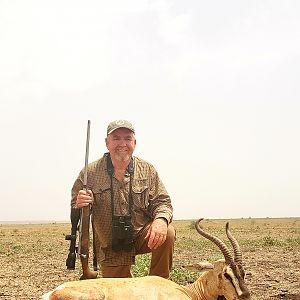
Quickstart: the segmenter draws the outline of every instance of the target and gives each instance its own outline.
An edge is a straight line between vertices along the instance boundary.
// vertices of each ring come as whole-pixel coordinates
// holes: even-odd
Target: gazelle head
[[[187,269],[195,271],[206,270],[212,269],[207,274],[205,285],[209,285],[207,292],[209,297],[219,297],[219,299],[234,300],[250,300],[250,294],[244,280],[245,278],[245,272],[242,265],[242,255],[240,247],[237,241],[229,230],[229,223],[226,224],[226,233],[233,249],[233,255],[224,242],[211,234],[206,232],[200,227],[200,222],[204,219],[199,219],[195,225],[196,229],[200,235],[213,242],[221,251],[224,257],[224,259],[216,261],[214,264],[206,264],[204,267],[200,264],[186,267]]]

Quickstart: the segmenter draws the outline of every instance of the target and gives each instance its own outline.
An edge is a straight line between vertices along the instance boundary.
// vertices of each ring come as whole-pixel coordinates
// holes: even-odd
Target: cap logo
[[[116,123],[115,124],[119,126],[121,126],[125,124],[124,120],[118,120],[114,122]]]

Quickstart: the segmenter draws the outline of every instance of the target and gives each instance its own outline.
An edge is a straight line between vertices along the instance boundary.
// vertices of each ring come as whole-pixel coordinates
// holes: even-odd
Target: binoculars
[[[123,250],[126,251],[130,251],[132,250],[134,246],[133,235],[133,226],[131,220],[131,216],[129,215],[113,215],[112,218],[112,247],[113,251],[119,251]]]

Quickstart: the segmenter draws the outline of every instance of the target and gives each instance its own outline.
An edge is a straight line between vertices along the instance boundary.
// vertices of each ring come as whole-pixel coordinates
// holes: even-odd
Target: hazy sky
[[[136,127],[137,145],[135,155],[149,161],[155,166],[172,198],[175,219],[199,218],[272,217],[300,216],[300,20],[300,2],[296,0],[223,1],[171,0],[88,1],[0,0],[0,66],[1,200],[0,221],[69,220],[70,190],[76,177],[84,164],[86,129],[87,120],[91,119],[90,162],[100,157],[106,151],[104,140],[107,126],[110,121],[121,118],[129,119]]]

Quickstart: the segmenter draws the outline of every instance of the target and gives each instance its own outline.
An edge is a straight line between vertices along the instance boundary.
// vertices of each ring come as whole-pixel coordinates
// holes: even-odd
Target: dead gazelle
[[[150,276],[135,278],[103,278],[80,281],[68,282],[61,285],[54,290],[44,295],[42,300],[67,300],[71,299],[76,300],[119,300],[123,299],[140,300],[160,300],[164,299],[181,300],[186,300],[190,299],[197,300],[216,300],[219,296],[223,296],[228,300],[236,300],[241,299],[246,300],[250,300],[250,295],[247,287],[244,281],[245,273],[242,266],[242,257],[240,248],[238,243],[230,232],[228,222],[226,225],[226,233],[233,248],[233,256],[224,242],[200,228],[201,218],[196,224],[196,229],[199,234],[211,241],[220,249],[225,259],[216,261],[212,264],[208,263],[202,263],[190,266],[185,266],[187,269],[195,271],[205,271],[194,283],[183,286],[177,284],[169,280],[155,276]]]

